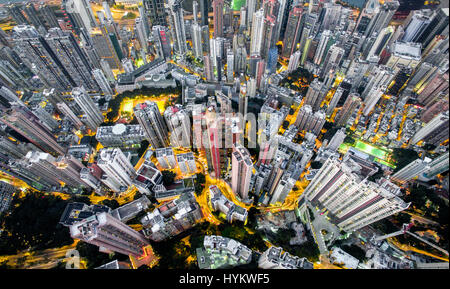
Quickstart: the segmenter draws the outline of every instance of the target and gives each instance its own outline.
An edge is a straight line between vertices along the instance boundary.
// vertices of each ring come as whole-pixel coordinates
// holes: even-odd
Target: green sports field
[[[359,150],[375,157],[384,160],[386,160],[389,153],[386,151],[373,146],[363,142],[357,140],[354,147]]]
[[[234,11],[239,11],[241,8],[242,7],[246,4],[246,0],[232,0],[232,2],[231,6]]]

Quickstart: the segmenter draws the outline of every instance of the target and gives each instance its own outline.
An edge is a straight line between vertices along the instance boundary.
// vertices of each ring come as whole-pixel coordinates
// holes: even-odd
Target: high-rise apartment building
[[[104,122],[104,118],[98,107],[94,102],[87,92],[84,87],[77,87],[72,90],[72,96],[81,109],[83,113],[82,121],[87,127],[93,131],[96,130],[99,125]]]
[[[4,113],[0,120],[39,148],[46,152],[61,155],[65,153],[66,149],[57,142],[55,137],[30,110],[23,106],[17,105],[13,105],[10,110]]]
[[[114,94],[104,74],[101,69],[95,69],[91,71],[94,78],[101,90],[105,96],[111,96]]]
[[[176,105],[167,107],[164,113],[164,118],[166,122],[168,128],[171,133],[170,138],[170,144],[175,147],[190,147],[191,143],[191,128],[190,119],[188,114],[181,105]]]
[[[196,164],[194,156],[192,152],[187,153],[177,154],[177,160],[178,166],[183,174],[192,174],[196,172],[197,168],[196,169]]]
[[[167,26],[166,15],[164,7],[164,0],[143,0],[143,5],[148,16],[150,20],[152,26],[159,25],[163,26]]]
[[[155,156],[158,161],[159,165],[164,169],[174,169],[177,165],[174,151],[173,151],[172,147],[168,147],[164,148],[159,148],[155,150]]]
[[[182,5],[181,1],[177,0],[169,0],[169,9],[171,17],[172,23],[171,22],[173,33],[173,38],[174,42],[175,52],[180,55],[184,55],[187,51],[186,37],[184,20],[183,13]]]
[[[106,182],[110,181],[116,184],[114,187],[105,183],[115,192],[123,191],[133,184],[132,179],[136,176],[136,172],[134,168],[131,164],[129,160],[121,150],[120,148],[102,148],[99,152],[97,164],[103,171],[106,175],[104,179],[106,179]]]
[[[169,142],[167,130],[167,127],[156,103],[150,101],[146,101],[146,102],[138,104],[134,107],[134,113],[139,123],[142,127],[144,129],[145,135],[150,144],[154,149],[168,146]]]
[[[437,146],[443,142],[448,139],[449,127],[449,112],[447,111],[441,113],[435,117],[418,131],[415,134],[410,140],[410,144],[416,144],[422,140],[426,143],[429,143]]]
[[[302,6],[296,6],[291,9],[287,23],[285,34],[284,33],[283,47],[281,55],[282,57],[287,58],[294,54],[294,52],[297,48],[297,44],[300,40],[301,28],[301,19],[303,12]]]
[[[215,38],[219,37],[223,37],[223,18],[224,4],[224,0],[213,0],[212,2],[213,12],[214,32],[213,37]]]
[[[400,189],[388,181],[384,179],[378,183],[368,181],[354,171],[354,166],[357,165],[349,160],[343,162],[337,159],[329,158],[324,164],[307,187],[302,195],[305,198],[313,204],[326,208],[333,222],[344,231],[354,231],[403,210],[407,209],[410,206],[398,197]]]
[[[111,215],[105,211],[85,219],[80,222],[77,222],[70,227],[70,232],[72,237],[97,246],[103,251],[115,252],[126,255],[131,255],[135,257],[141,257],[144,253],[144,247],[149,245],[149,243],[142,234],[136,231]]]
[[[354,112],[358,110],[361,105],[361,100],[358,93],[351,93],[347,98],[341,110],[337,114],[335,119],[335,123],[339,126],[346,126],[347,123]]]
[[[253,164],[249,153],[247,149],[240,144],[235,144],[233,149],[232,158],[232,189],[234,194],[239,196],[241,199],[246,200],[248,199],[248,194],[250,186],[250,181],[252,174]]]

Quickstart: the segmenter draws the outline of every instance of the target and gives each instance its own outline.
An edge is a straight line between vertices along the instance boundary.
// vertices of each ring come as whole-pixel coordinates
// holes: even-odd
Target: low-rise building
[[[111,209],[109,207],[101,205],[89,205],[82,203],[77,202],[68,203],[61,217],[59,223],[64,226],[69,227],[74,224],[94,215],[98,213],[105,212],[110,213]]]
[[[297,256],[294,256],[285,251],[283,254],[283,249],[280,247],[271,247],[264,252],[261,256],[258,261],[258,267],[262,269],[313,269],[313,264],[305,258],[301,258]]]
[[[197,261],[200,269],[221,269],[233,267],[250,263],[252,258],[252,250],[233,239],[223,237],[214,235],[204,236],[204,243],[203,241],[204,248],[197,248]]]
[[[336,264],[340,264],[344,266],[346,268],[352,269],[356,269],[358,267],[359,261],[358,259],[352,256],[341,249],[341,248],[337,247],[333,247],[330,256],[330,261]]]
[[[143,232],[147,237],[156,242],[171,238],[192,227],[198,220],[202,218],[202,212],[200,207],[192,193],[185,193],[178,198],[159,207],[154,210],[141,219],[141,222],[144,228]]]
[[[247,209],[246,209],[235,204],[224,196],[218,187],[213,185],[209,187],[210,193],[210,197],[213,210],[218,210],[225,214],[227,221],[231,223],[232,221],[237,220],[244,222],[246,221],[248,214]]]
[[[4,182],[0,182],[0,213],[4,212],[8,210],[12,200],[15,191],[16,191],[15,187],[9,184]]]
[[[145,135],[143,130],[140,125],[126,125],[121,123],[113,126],[102,126],[98,127],[96,135],[96,139],[105,147],[129,147],[141,143],[145,139]]]
[[[145,195],[140,198],[124,205],[111,211],[110,214],[118,219],[124,223],[132,219],[137,216],[140,212],[147,209],[151,204],[150,200],[149,200]]]

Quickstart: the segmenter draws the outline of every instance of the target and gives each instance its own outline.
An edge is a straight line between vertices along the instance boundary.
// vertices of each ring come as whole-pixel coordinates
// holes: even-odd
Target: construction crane
[[[404,234],[413,226],[412,222],[411,224],[403,224],[402,229],[398,231],[388,234],[381,236],[375,237],[375,236],[371,239],[374,241],[380,241],[388,238],[397,236],[403,234]]]
[[[373,242],[377,242],[388,238],[397,236],[403,234],[408,234],[419,240],[436,249],[442,252],[448,256],[450,254],[446,250],[436,245],[421,237],[416,234],[409,231],[410,229],[413,225],[412,223],[408,224],[403,224],[402,229],[396,232],[377,237],[373,236],[371,240]]]

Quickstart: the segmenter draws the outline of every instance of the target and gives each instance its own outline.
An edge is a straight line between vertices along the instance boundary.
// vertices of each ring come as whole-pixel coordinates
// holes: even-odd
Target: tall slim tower
[[[91,73],[92,65],[87,57],[78,44],[72,33],[64,31],[59,28],[50,28],[45,38],[45,40],[57,58],[73,80],[77,86],[83,86],[89,90],[98,90],[98,87],[94,79],[92,78]]]
[[[97,164],[103,171],[106,175],[105,178],[110,180],[119,185],[117,186],[109,186],[114,192],[124,191],[133,184],[133,179],[136,175],[135,170],[128,159],[120,149],[121,148],[104,148],[99,151]]]
[[[55,137],[41,122],[31,111],[24,106],[18,105],[13,105],[10,110],[4,113],[0,120],[0,121],[4,123],[24,137],[43,151],[54,154],[61,155],[65,154],[66,150],[59,144],[57,142]]]
[[[97,127],[104,121],[104,117],[98,107],[93,101],[87,92],[84,87],[77,87],[72,90],[72,95],[75,101],[80,107],[84,115],[83,116],[82,120],[87,127],[93,131],[96,131]]]
[[[214,31],[214,38],[221,37],[223,36],[223,18],[224,0],[214,0],[212,1],[213,11]]]
[[[359,108],[361,104],[361,100],[358,93],[353,93],[348,96],[344,104],[342,109],[341,109],[335,119],[335,122],[337,126],[345,126],[354,112]]]
[[[184,22],[182,5],[180,0],[168,0],[169,2],[170,11],[172,22],[172,27],[174,35],[175,49],[176,53],[180,55],[184,55],[187,51],[186,40],[185,27]]]
[[[282,51],[281,56],[285,58],[289,58],[293,54],[296,49],[296,45],[300,39],[301,29],[301,18],[303,13],[303,9],[299,6],[295,6],[290,12],[284,37],[283,42],[283,47]]]
[[[201,20],[201,26],[208,26],[208,17],[209,5],[209,1],[207,0],[200,0],[200,4]]]
[[[70,232],[72,237],[97,246],[106,251],[111,251],[127,255],[131,255],[135,257],[139,257],[145,254],[143,247],[148,246],[149,243],[142,234],[129,227],[108,213],[103,212],[92,216],[74,224],[70,228]]]
[[[101,90],[104,94],[106,97],[107,95],[111,96],[114,94],[104,74],[101,69],[94,69],[93,71],[92,69],[92,74],[94,77],[94,78]]]
[[[234,194],[239,196],[244,200],[248,200],[248,193],[250,185],[250,181],[252,173],[253,166],[250,155],[247,149],[240,144],[234,144],[232,156],[232,189]]]
[[[134,112],[135,116],[140,124],[144,130],[146,138],[154,149],[158,148],[167,147],[169,143],[167,129],[166,125],[157,105],[155,102],[148,101],[138,104],[134,108]]]
[[[193,23],[191,26],[192,31],[191,33],[192,37],[192,41],[194,54],[197,59],[202,59],[203,55],[202,44],[202,33],[200,25],[196,23]]]
[[[13,28],[14,33],[13,37],[16,50],[25,63],[35,74],[39,76],[42,82],[49,88],[54,88],[59,91],[66,92],[71,90],[76,84],[72,77],[61,62],[50,48],[47,43],[34,27],[26,25],[18,25]]]
[[[177,105],[173,106],[167,107],[164,113],[164,117],[168,128],[171,133],[170,140],[171,146],[176,147],[190,147],[191,131],[190,119],[188,114],[181,105]]]
[[[261,9],[254,13],[253,16],[249,15],[249,17],[253,17],[251,34],[250,49],[250,55],[260,55],[262,47],[263,41],[264,19],[264,11]]]

